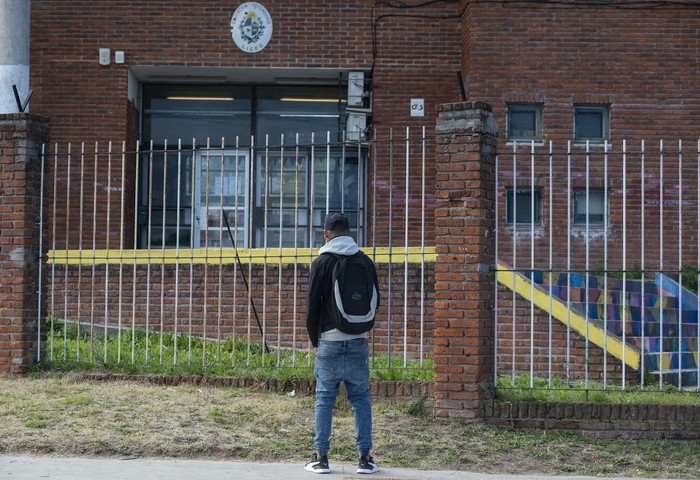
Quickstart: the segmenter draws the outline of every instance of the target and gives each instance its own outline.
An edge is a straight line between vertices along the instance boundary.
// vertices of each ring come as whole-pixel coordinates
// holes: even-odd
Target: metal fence
[[[350,218],[353,235],[378,266],[383,304],[372,337],[373,367],[431,369],[432,344],[433,247],[425,240],[433,237],[424,212],[434,198],[426,186],[426,133],[424,128],[361,142],[332,142],[329,135],[304,139],[235,139],[201,145],[139,144],[135,149],[110,143],[51,145],[44,148],[46,198],[42,221],[48,244],[42,287],[40,323],[46,318],[48,360],[127,365],[227,367],[308,367],[313,360],[305,326],[306,286],[309,266],[323,242],[322,223],[326,212],[343,210]]]
[[[495,367],[498,374],[508,376],[513,387],[521,376],[528,378],[530,387],[543,378],[545,388],[553,388],[560,377],[565,387],[598,388],[639,386],[651,389],[664,389],[669,383],[684,389],[700,389],[698,310],[699,303],[700,245],[700,144],[642,142],[614,144],[514,144],[510,152],[500,154],[497,164],[496,207],[498,213],[496,251],[498,262],[495,317],[497,332]]]
[[[46,207],[41,219],[48,241],[41,302],[48,332],[48,360],[111,364],[219,368],[260,366],[306,368],[313,360],[304,325],[308,269],[322,242],[322,218],[329,211],[345,211],[351,218],[353,236],[378,265],[383,306],[371,337],[373,366],[379,370],[389,367],[414,368],[425,373],[432,369],[435,247],[432,215],[436,187],[431,168],[434,139],[424,129],[387,132],[365,142],[332,142],[330,137],[257,142],[255,138],[194,145],[138,145],[135,149],[109,144],[55,145],[44,149]],[[698,312],[700,252],[700,144],[643,142],[614,144],[514,144],[497,158],[495,194],[496,204],[495,375],[513,385],[524,375],[531,388],[543,380],[546,387],[629,388],[665,389],[669,383],[688,390],[700,388]]]

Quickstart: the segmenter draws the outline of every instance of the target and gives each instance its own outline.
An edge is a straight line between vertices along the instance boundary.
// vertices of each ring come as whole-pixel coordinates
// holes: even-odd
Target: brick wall
[[[29,366],[36,362],[39,350],[39,338],[37,334],[39,310],[39,301],[40,235],[39,223],[41,192],[41,143],[48,141],[48,119],[30,114],[0,115],[0,320],[0,371],[7,373],[26,373]]]
[[[611,141],[619,145],[623,139],[633,140],[666,138],[669,142],[680,138],[698,141],[697,116],[700,111],[700,91],[695,80],[700,73],[697,55],[700,39],[693,34],[700,26],[699,7],[694,4],[654,8],[650,2],[641,2],[634,8],[616,8],[616,2],[597,5],[592,4],[512,3],[477,2],[468,4],[467,43],[463,63],[471,76],[470,97],[490,103],[502,128],[507,102],[534,102],[543,104],[543,140],[560,143],[573,139],[573,104],[610,104]],[[505,137],[501,135],[498,147],[505,146]],[[510,150],[499,148],[502,153]]]
[[[106,315],[110,329],[116,327],[145,329],[148,322],[150,333],[159,333],[162,326],[166,332],[176,331],[186,335],[191,329],[192,335],[225,340],[233,334],[240,339],[250,337],[253,342],[260,342],[262,337],[253,311],[248,308],[251,297],[261,325],[265,326],[266,342],[274,347],[306,349],[309,345],[305,324],[308,265],[299,264],[296,271],[292,265],[282,266],[282,282],[280,290],[278,265],[243,267],[252,293],[250,297],[236,264],[225,263],[219,279],[219,265],[194,265],[192,289],[190,293],[190,267],[185,261],[177,273],[174,265],[138,265],[136,271],[136,286],[134,298],[134,270],[128,261],[121,267],[113,260],[108,269],[105,265],[69,266],[67,272],[63,265],[52,265],[47,271],[45,297],[47,313],[58,320],[67,319],[73,323],[81,323],[81,333],[87,333],[91,321],[96,325],[101,336]],[[393,265],[390,276],[388,264],[378,264],[381,304],[372,337],[372,346],[378,354],[390,349],[394,355],[403,355],[405,337],[408,359],[427,358],[432,355],[434,323],[433,307],[434,291],[433,265],[429,263],[425,267],[424,286],[424,315],[422,326],[420,313],[421,271],[420,266],[409,265],[407,290],[410,297],[404,302],[404,266]],[[404,329],[404,312],[408,317]],[[267,286],[262,285],[266,274]],[[389,297],[389,284],[393,287]],[[190,295],[192,304],[190,319]]]
[[[128,99],[128,70],[133,67],[360,69],[367,72],[373,97],[372,125],[384,142],[373,152],[370,170],[376,166],[381,179],[405,170],[404,128],[411,127],[411,137],[421,136],[420,127],[427,125],[427,151],[433,151],[435,106],[460,99],[455,71],[469,75],[469,99],[491,103],[495,118],[504,133],[506,104],[535,102],[543,105],[543,142],[553,141],[561,149],[573,134],[573,105],[578,104],[610,105],[611,140],[619,150],[621,139],[631,140],[630,148],[639,150],[642,137],[648,140],[647,149],[658,151],[658,139],[666,138],[666,148],[675,149],[675,139],[684,138],[690,153],[699,135],[695,120],[700,112],[700,94],[695,80],[700,72],[696,59],[700,18],[694,5],[649,8],[643,1],[634,8],[617,8],[613,5],[572,4],[439,2],[415,9],[363,1],[351,4],[337,1],[265,2],[273,18],[275,32],[269,45],[256,55],[241,52],[230,39],[229,21],[235,7],[225,2],[208,2],[206,8],[193,1],[135,2],[125,9],[117,2],[91,2],[79,0],[58,3],[38,0],[32,4],[32,109],[53,118],[54,140],[61,142],[127,141],[131,150],[138,121],[138,104]],[[383,181],[368,185],[369,213],[377,216],[376,239],[382,244],[397,243],[389,234],[405,227],[405,183]],[[419,164],[410,164],[409,237],[412,245],[420,243],[420,191]],[[698,230],[692,212],[686,213],[684,263],[694,264],[697,247],[690,232]],[[125,51],[126,64],[97,65],[97,48]],[[430,175],[426,183],[427,239],[433,238],[434,180]],[[567,214],[562,179],[556,178],[558,233]],[[611,230],[619,241],[621,235],[619,198],[611,206]],[[426,117],[410,117],[410,98],[424,98]],[[677,263],[678,243],[668,238],[665,244],[666,265]],[[686,182],[682,196],[689,205],[698,205],[693,182]],[[619,163],[611,168],[610,191],[621,189]],[[649,237],[648,265],[660,259],[658,243]],[[647,211],[648,233],[659,229],[658,212]],[[629,237],[639,238],[638,214],[634,212]],[[599,235],[593,248],[596,268],[601,265]],[[581,166],[583,147],[574,146],[574,164]],[[498,139],[501,156],[510,150],[502,133]],[[555,258],[559,258],[564,235],[556,235]],[[630,264],[639,263],[639,251],[630,248]],[[634,179],[628,190],[638,196],[640,182]],[[575,235],[573,248],[582,248],[581,231]],[[646,158],[650,169],[658,163],[658,154]],[[637,156],[629,159],[631,171],[640,162]],[[675,184],[672,164],[665,178]],[[517,241],[528,249],[527,234]],[[433,159],[427,158],[427,172],[433,171]],[[411,158],[420,158],[420,147],[411,152]],[[650,184],[650,196],[658,195],[658,188]],[[615,249],[609,257],[614,261],[621,256]],[[671,187],[667,201],[676,201]],[[538,256],[546,255],[538,241]],[[665,222],[676,222],[672,215],[666,215]],[[545,181],[538,171],[538,185]],[[598,174],[594,187],[603,182]],[[102,28],[108,18],[110,28]]]
[[[700,441],[700,407],[693,405],[614,404],[588,403],[582,404],[490,401],[485,403],[485,415],[487,423],[498,427],[549,430],[563,430],[594,438],[619,438],[637,440],[679,440]]]
[[[501,176],[499,230],[503,232],[501,254],[509,257],[513,240],[521,248],[519,255],[529,255],[530,233],[525,227],[514,233],[505,223],[505,189],[513,186],[512,171],[513,146],[505,141],[506,108],[509,103],[533,103],[542,105],[542,147],[537,148],[535,187],[543,190],[542,222],[535,234],[537,268],[547,268],[549,211],[554,208],[554,269],[566,269],[566,224],[567,212],[566,142],[573,140],[573,109],[576,104],[608,105],[610,109],[610,139],[617,154],[609,158],[608,188],[610,193],[609,268],[621,269],[623,236],[622,213],[622,140],[628,140],[628,149],[627,220],[627,268],[641,267],[641,140],[646,138],[646,171],[645,266],[650,269],[660,268],[661,252],[660,229],[665,231],[663,254],[665,268],[677,268],[679,252],[677,202],[684,204],[682,264],[697,264],[697,141],[700,136],[697,120],[700,110],[700,89],[695,79],[700,73],[697,57],[700,40],[694,33],[700,28],[700,7],[693,4],[655,7],[649,2],[641,2],[632,8],[617,8],[616,2],[593,4],[534,2],[469,2],[464,19],[462,66],[470,78],[469,98],[489,103],[501,128],[498,143]],[[571,158],[573,188],[585,188],[585,146],[573,144]],[[518,188],[530,188],[530,145],[518,148]],[[603,229],[596,226],[590,236],[591,269],[603,268]],[[591,189],[604,187],[602,146],[592,146]],[[585,233],[579,225],[572,234],[573,268],[584,269]],[[660,139],[664,141],[664,220],[660,222]],[[554,179],[550,187],[547,161],[549,140],[555,143]],[[684,139],[683,187],[678,186],[678,139]],[[553,205],[549,204],[548,194],[554,189]]]
[[[453,74],[459,67],[459,5],[447,3],[409,10],[364,0],[355,2],[308,0],[293,2],[271,0],[264,4],[272,17],[274,33],[268,47],[251,55],[238,49],[231,38],[230,19],[237,5],[220,0],[203,4],[190,0],[130,3],[126,8],[121,2],[76,0],[59,3],[39,0],[32,3],[31,39],[32,109],[53,118],[53,139],[63,145],[67,142],[86,142],[90,150],[96,141],[118,145],[125,139],[129,150],[134,148],[132,132],[139,113],[128,98],[129,68],[138,66],[200,68],[310,69],[306,77],[314,76],[313,69],[353,69],[366,71],[373,97],[373,125],[383,130],[384,146],[376,151],[376,167],[380,178],[389,176],[389,130],[395,127],[397,136],[405,137],[405,128],[434,125],[436,105],[457,99],[459,94]],[[390,217],[387,205],[405,206],[405,184],[369,184],[368,199],[376,198],[377,208],[369,201],[370,215],[376,211],[376,233],[379,244],[398,243],[397,238],[389,238],[389,223],[395,231],[403,231],[405,208],[396,208]],[[409,235],[412,246],[420,244],[421,183],[417,164],[411,166]],[[98,47],[125,52],[125,63],[102,66],[98,64]],[[405,171],[404,142],[395,144],[393,173]],[[426,118],[411,118],[410,98],[424,98]],[[429,196],[426,209],[432,211],[434,182],[430,176],[426,185]],[[58,166],[59,177],[58,190],[64,188],[65,164],[63,160]],[[425,239],[433,239],[433,225],[429,218]],[[432,151],[432,129],[428,129],[428,151]],[[447,71],[450,75],[434,75],[437,70]],[[70,208],[75,211],[79,202],[75,199]],[[104,184],[106,173],[103,168],[100,174]],[[411,134],[420,136],[420,128]],[[413,154],[420,158],[419,148]]]

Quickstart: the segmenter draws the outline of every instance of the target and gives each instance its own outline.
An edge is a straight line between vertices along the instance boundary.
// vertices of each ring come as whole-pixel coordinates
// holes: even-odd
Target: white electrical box
[[[109,48],[100,48],[99,51],[99,64],[102,65],[109,65],[110,63],[110,57],[111,53]]]
[[[346,132],[347,141],[361,141],[365,140],[365,131],[367,127],[367,116],[361,113],[351,113],[347,115]]]
[[[364,86],[364,72],[354,71],[348,73],[348,94],[347,105],[351,107],[362,107],[364,103],[364,95],[365,91]]]
[[[123,51],[116,51],[115,54],[115,58],[114,60],[116,64],[123,64],[125,60],[125,55]]]

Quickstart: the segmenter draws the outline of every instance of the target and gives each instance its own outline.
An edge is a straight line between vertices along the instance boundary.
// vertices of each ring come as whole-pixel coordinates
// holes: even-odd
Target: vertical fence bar
[[[498,366],[499,350],[499,324],[498,320],[499,316],[499,300],[498,290],[499,290],[497,278],[498,274],[496,270],[494,285],[494,314],[493,318],[494,324],[494,353],[493,364],[494,372],[493,381],[494,387],[497,387],[499,372]],[[494,245],[495,249],[494,253],[497,264],[495,266],[497,270],[500,249],[499,234],[500,233],[499,224],[500,213],[499,196],[500,187],[499,172],[500,157],[496,154],[495,165],[495,228]]]
[[[375,128],[373,136],[372,150],[374,155],[372,157],[372,167],[373,171],[372,176],[372,251],[372,258],[376,263],[376,209],[377,171],[377,132]],[[374,369],[375,363],[375,344],[374,335],[372,335],[372,366]],[[389,282],[390,284],[390,277]]]
[[[65,222],[65,249],[64,284],[64,316],[63,320],[64,324],[63,333],[63,360],[67,361],[67,340],[68,304],[68,294],[69,290],[68,281],[68,276],[69,268],[68,268],[70,229],[70,211],[71,169],[71,144],[69,143],[68,145],[66,161],[67,168],[66,187],[66,200],[65,209],[66,213]]]
[[[697,285],[696,296],[697,300],[696,329],[696,387],[699,392],[700,390],[700,140],[698,140],[697,145],[696,180],[696,185],[697,189],[696,194],[696,214],[697,236],[696,255]]]
[[[659,274],[661,278],[659,280],[659,285],[663,285],[664,279],[664,231],[663,227],[664,221],[664,140],[659,141]],[[664,313],[663,298],[660,296],[664,293],[660,287],[658,288],[659,302],[659,390],[663,390],[664,368]]]
[[[325,215],[328,215],[330,212],[330,131],[326,131],[326,184],[325,207]]]
[[[226,215],[224,208],[225,169],[225,137],[221,137],[221,156],[219,195],[219,225],[218,229],[219,235],[219,250],[218,279],[217,290],[218,294],[217,301],[217,365],[221,365],[221,341],[223,286],[223,250],[224,228],[224,215]]]
[[[388,241],[389,249],[388,280],[387,319],[387,351],[388,361],[387,368],[391,369],[391,331],[392,311],[393,257],[393,181],[393,167],[394,141],[393,128],[391,128],[390,132],[389,173],[389,222],[388,229],[389,237]]]
[[[310,156],[307,162],[307,172],[310,184],[309,196],[309,230],[308,234],[309,244],[309,257],[308,261],[309,267],[309,274],[311,264],[313,261],[313,250],[314,246],[313,237],[314,224],[315,202],[316,174],[315,176],[315,133],[311,132],[311,143]],[[307,341],[307,365],[311,367],[311,343]]]
[[[254,233],[253,230],[253,215],[248,215],[248,273],[247,312],[247,356],[246,365],[251,366],[252,318],[252,257]],[[252,135],[250,141],[249,166],[249,210],[252,210],[254,205],[253,187],[254,177],[255,139]],[[313,132],[312,134],[312,143],[313,141]]]
[[[150,357],[150,307],[151,273],[152,235],[152,220],[153,198],[153,179],[154,149],[153,140],[150,140],[149,149],[149,166],[148,191],[147,196],[148,200],[147,215],[147,247],[146,288],[146,293],[145,344],[145,363],[149,365]]]
[[[84,192],[84,171],[85,149],[85,144],[81,142],[80,167],[80,187],[79,210],[79,233],[78,246],[79,250],[78,271],[78,278],[76,292],[77,296],[76,325],[77,329],[76,338],[77,351],[76,352],[76,360],[79,364],[81,360],[81,322],[82,300],[82,279],[83,239],[83,222]]]
[[[640,225],[641,231],[640,253],[641,257],[641,275],[642,289],[641,302],[642,306],[641,315],[641,331],[640,366],[640,381],[641,389],[644,390],[645,386],[645,367],[646,347],[645,343],[646,313],[646,298],[645,246],[646,242],[645,235],[646,179],[645,170],[645,141],[641,140],[641,205],[640,209],[641,215]]]
[[[534,247],[535,239],[535,151],[535,143],[533,139],[531,143],[530,170],[530,253],[530,388],[534,388],[534,337],[535,324],[534,315],[534,288],[535,266],[535,251]]]
[[[298,244],[299,218],[299,133],[295,134],[295,147],[294,151],[295,161],[295,176],[294,183],[295,187],[294,196],[294,254],[293,307],[292,356],[292,366],[296,368],[296,361],[297,341],[296,337],[297,323],[297,301],[298,279],[298,265],[299,261],[298,252],[299,242]]]
[[[357,237],[363,247],[367,245],[367,200],[368,196],[364,190],[364,186],[367,182],[356,182],[356,201],[355,206],[357,213]],[[356,178],[367,178],[368,172],[366,168],[368,154],[363,156],[363,149],[362,144],[358,142],[356,155],[358,160],[357,165]],[[345,136],[345,132],[343,135],[344,141],[346,141]],[[344,150],[345,153],[345,145]]]
[[[566,378],[567,386],[569,386],[571,380],[570,375],[571,361],[570,357],[571,343],[571,197],[572,193],[571,186],[571,143],[570,139],[567,143],[567,205],[567,291],[567,322],[566,345]]]
[[[410,200],[409,195],[409,154],[410,150],[409,137],[409,127],[406,127],[406,134],[405,181],[405,210],[404,233],[404,280],[403,329],[404,333],[403,338],[403,367],[406,368],[407,364],[408,315],[408,269],[409,265],[408,252],[409,239],[408,235],[409,213],[409,204]]]
[[[98,169],[98,143],[95,141],[94,158],[93,200],[93,207],[92,216],[93,220],[92,239],[91,290],[90,328],[89,341],[89,361],[93,362],[95,315],[96,262],[97,236],[97,189],[98,181],[97,177]]]
[[[270,173],[269,166],[269,136],[265,135],[265,142],[264,160],[265,164],[265,174],[262,176],[264,181],[264,189],[263,232],[263,286],[262,327],[262,345],[266,344],[267,308],[267,276],[268,230],[268,222]],[[262,348],[262,365],[265,365],[266,353],[266,349]]]
[[[517,276],[516,272],[517,268],[517,186],[517,168],[516,164],[517,158],[517,142],[513,142],[512,170],[512,180],[513,184],[512,191],[512,216],[511,220],[512,224],[512,276],[513,286],[516,285]],[[512,300],[511,308],[512,312],[511,355],[511,387],[515,387],[516,367],[516,289],[513,287],[511,300]]]
[[[195,208],[199,202],[197,198],[196,180],[197,166],[198,165],[197,158],[196,141],[194,137],[192,140],[191,163],[191,174],[190,183],[191,199],[192,203],[190,211],[190,247],[189,270],[188,329],[187,365],[191,366],[192,356],[193,318],[194,275],[194,249],[199,246],[195,244],[197,223],[195,221],[197,217],[196,215]]]
[[[341,206],[340,211],[345,213],[345,195],[344,188],[346,179],[345,175],[346,163],[346,145],[345,132],[343,132],[341,142],[341,157],[340,170],[341,174],[340,187],[340,196]],[[356,233],[358,244],[360,241],[360,218],[359,214],[360,210],[357,207],[357,228]],[[360,157],[358,154],[358,172],[359,170]],[[359,142],[358,145],[359,148]]]
[[[210,180],[211,140],[208,136],[206,142],[205,165],[205,178],[202,185],[205,197],[205,206],[203,215],[204,235],[205,239],[204,244],[204,267],[203,290],[202,325],[202,366],[207,365],[207,345],[208,307],[209,297],[208,293],[209,261],[209,252],[210,248],[209,239],[209,225],[210,197],[209,193],[210,187]]]
[[[164,336],[165,280],[165,257],[166,247],[167,203],[167,183],[168,149],[167,138],[164,142],[163,159],[162,199],[161,228],[161,246],[160,269],[161,273],[160,284],[160,298],[159,321],[159,364],[163,365],[164,343]]]
[[[107,197],[105,243],[106,247],[105,260],[105,289],[104,298],[105,304],[104,308],[103,351],[103,362],[107,364],[108,356],[108,331],[109,309],[109,289],[110,255],[110,233],[111,209],[112,153],[113,153],[111,140],[108,145],[108,157],[107,168],[108,172],[107,179]]]
[[[233,245],[235,261],[239,261],[238,254],[238,232],[239,226],[238,221],[239,217],[238,213],[239,207],[239,182],[240,184],[239,157],[240,153],[239,150],[240,140],[238,135],[235,138],[234,164],[235,179],[234,188],[234,220]],[[237,301],[237,282],[238,274],[234,264],[233,281],[233,307],[232,330],[232,344],[231,361],[232,365],[236,365],[236,343],[237,337],[236,333],[238,304]]]
[[[118,320],[117,343],[117,363],[121,363],[122,322],[123,290],[123,277],[124,255],[124,222],[125,190],[126,186],[125,181],[126,151],[126,142],[122,141],[121,170],[120,215],[119,273],[118,302]]]
[[[660,285],[663,285],[664,269],[664,234],[663,230],[664,204],[664,153],[663,140],[660,140],[660,152],[659,205],[659,210],[660,214],[659,221],[659,266],[660,278],[658,290],[659,300],[659,320],[660,324],[659,333],[659,347],[658,356],[659,378],[659,389],[663,391],[664,361],[664,348],[663,344],[664,338],[663,332],[664,322],[664,314],[662,292]]]
[[[420,341],[419,364],[421,369],[423,366],[423,361],[424,351],[423,347],[424,339],[424,309],[425,277],[425,193],[426,139],[426,129],[424,125],[422,128],[422,144],[421,167],[421,272],[420,295]],[[497,170],[496,177],[497,179]],[[496,239],[497,242],[497,234]]]
[[[683,336],[682,320],[683,316],[683,291],[684,293],[683,282],[682,250],[683,244],[683,228],[682,205],[683,201],[682,194],[683,187],[682,174],[682,140],[679,139],[678,144],[678,239],[678,296],[677,300],[678,310],[678,378],[678,387],[682,390],[682,378],[683,356],[682,352]]]
[[[316,189],[315,154],[315,133],[312,131],[311,138],[310,156],[308,162],[308,171],[310,179],[309,220],[309,230],[308,234],[309,244],[309,266],[313,260],[313,252],[312,252],[314,245],[313,235],[314,223],[314,215],[316,207],[315,197]]]
[[[52,251],[51,284],[50,307],[49,345],[49,359],[54,361],[54,323],[56,314],[55,309],[56,261],[57,216],[56,213],[58,193],[57,189],[58,167],[58,144],[55,144],[54,153],[53,184],[52,226]],[[93,268],[94,270],[94,261]]]
[[[622,307],[622,341],[623,347],[626,346],[626,334],[629,317],[627,291],[627,244],[626,240],[627,236],[627,145],[626,140],[623,140],[623,160],[622,164],[623,172],[623,186],[622,190],[623,212],[622,265],[623,272]],[[626,386],[626,348],[622,348],[622,389],[624,390]]]
[[[608,156],[609,144],[606,139],[604,147],[604,183],[604,244],[603,267],[604,282],[603,295],[603,385],[603,389],[607,389],[607,385],[608,329],[608,240],[609,234],[608,230],[609,222],[608,193]]]
[[[553,339],[553,286],[552,282],[553,272],[553,191],[554,187],[553,182],[553,143],[550,139],[549,146],[549,182],[548,186],[549,192],[549,203],[548,208],[549,212],[548,235],[549,233],[548,250],[548,275],[549,279],[548,284],[549,308],[548,315],[548,388],[552,389],[552,361]]]
[[[590,142],[586,141],[586,148],[585,185],[586,206],[585,229],[585,271],[583,289],[584,287],[584,297],[585,305],[584,309],[585,321],[585,360],[584,364],[585,374],[585,388],[588,389],[589,383],[589,362],[590,364],[589,347],[589,284],[590,256]]]
[[[178,361],[179,314],[180,282],[180,253],[181,247],[180,243],[181,213],[181,191],[182,169],[182,141],[178,138],[177,157],[176,218],[175,249],[175,276],[173,327],[173,365],[177,365]],[[192,199],[195,197],[192,194]]]
[[[43,269],[44,255],[43,234],[44,206],[45,194],[44,190],[46,150],[46,144],[42,142],[41,151],[40,184],[39,213],[39,255],[38,284],[37,307],[37,362],[42,362],[42,356],[41,341],[42,337],[42,318],[43,290]]]
[[[284,187],[285,183],[284,172],[285,159],[284,152],[284,134],[281,134],[280,143],[280,181],[279,204],[279,238],[278,247],[279,251],[278,262],[278,277],[277,328],[277,366],[281,367],[281,339],[282,331],[281,327],[282,321],[282,293],[283,279],[282,275],[283,261],[283,223],[284,217],[283,213],[284,203]]]
[[[136,297],[137,287],[137,255],[139,204],[138,192],[140,187],[139,183],[140,167],[140,141],[137,140],[136,144],[135,161],[134,204],[134,220],[133,243],[133,259],[132,282],[132,304],[131,347],[131,364],[135,363],[136,331],[136,307],[137,301]]]

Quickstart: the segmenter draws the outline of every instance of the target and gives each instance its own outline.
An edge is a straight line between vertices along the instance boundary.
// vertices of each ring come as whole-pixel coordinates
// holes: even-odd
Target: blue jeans
[[[369,455],[372,447],[372,417],[369,386],[368,346],[363,338],[344,341],[319,341],[315,359],[314,371],[316,379],[315,430],[314,447],[319,454],[326,456],[330,448],[330,437],[332,425],[332,412],[339,388],[340,382],[344,382],[348,400],[353,408],[357,439],[356,444],[360,455]]]

